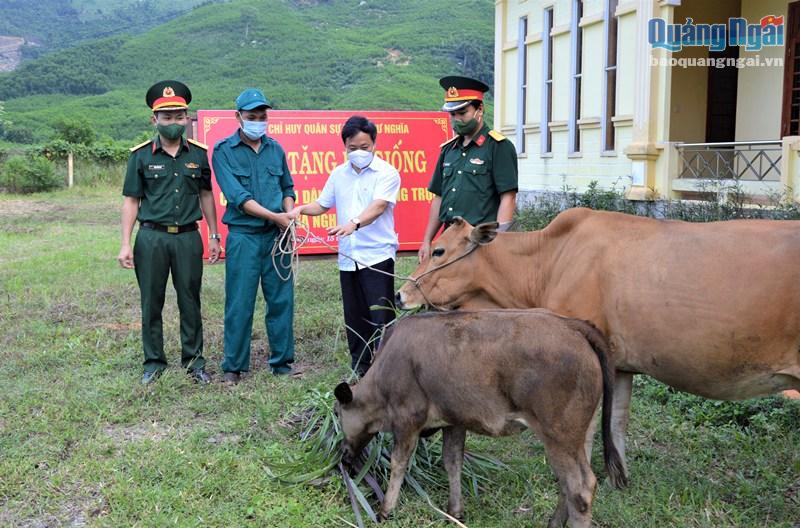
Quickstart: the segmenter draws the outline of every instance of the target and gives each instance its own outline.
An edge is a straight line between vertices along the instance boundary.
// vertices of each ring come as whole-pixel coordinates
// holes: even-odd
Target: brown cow
[[[560,492],[558,506],[548,526],[589,527],[596,480],[582,447],[602,391],[604,453],[608,475],[618,487],[625,484],[620,456],[610,440],[610,416],[613,370],[606,360],[607,345],[604,337],[590,323],[564,318],[545,310],[499,310],[475,312],[432,313],[402,318],[384,338],[372,368],[352,389],[346,382],[336,387],[337,409],[345,436],[344,461],[352,460],[378,431],[394,433],[390,480],[381,510],[382,520],[395,508],[407,465],[422,430],[443,427],[443,457],[450,484],[449,513],[456,518],[462,517],[461,471],[466,430],[493,436],[510,435],[530,427],[542,441],[550,465],[559,480]]]
[[[410,307],[425,304],[446,308],[519,308],[544,307],[562,315],[589,320],[609,338],[616,370],[612,431],[623,458],[633,373],[645,373],[680,390],[715,399],[742,399],[800,387],[800,221],[742,220],[701,224],[650,219],[617,213],[572,209],[561,213],[547,228],[533,233],[496,233],[496,223],[473,227],[459,219],[433,243],[432,257],[414,272],[415,281],[404,285],[397,294],[397,306]]]

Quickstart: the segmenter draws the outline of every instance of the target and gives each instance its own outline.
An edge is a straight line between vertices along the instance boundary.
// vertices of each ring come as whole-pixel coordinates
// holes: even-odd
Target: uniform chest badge
[[[165,165],[161,164],[155,165],[157,164],[149,164],[148,166],[148,170],[163,170],[165,169]]]
[[[195,169],[199,168],[199,164],[195,163],[185,163],[185,167],[189,169]]]
[[[482,165],[485,163],[484,160],[477,158],[472,158],[468,161],[472,164],[477,165]]]

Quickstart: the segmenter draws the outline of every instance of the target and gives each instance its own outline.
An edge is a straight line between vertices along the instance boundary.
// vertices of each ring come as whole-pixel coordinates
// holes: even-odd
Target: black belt
[[[186,232],[195,231],[199,228],[197,222],[179,226],[166,226],[147,221],[144,222],[140,222],[140,227],[142,228],[165,232],[172,234],[177,234]]]

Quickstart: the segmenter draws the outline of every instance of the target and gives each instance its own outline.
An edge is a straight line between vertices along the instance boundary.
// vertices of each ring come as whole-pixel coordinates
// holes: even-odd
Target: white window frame
[[[579,153],[581,148],[580,132],[577,122],[580,117],[581,91],[582,65],[582,47],[583,43],[582,34],[582,30],[579,25],[580,19],[582,12],[582,0],[572,0],[572,17],[570,30],[571,38],[570,92],[569,129],[568,152],[571,154]]]
[[[528,19],[526,15],[519,19],[517,48],[518,54],[518,79],[516,144],[518,154],[524,154],[526,150],[525,141],[525,134],[524,127],[526,123],[527,103],[527,48],[526,41],[527,37]]]
[[[541,156],[550,155],[552,152],[552,137],[549,123],[549,119],[552,109],[552,63],[551,59],[552,51],[552,38],[551,34],[553,26],[553,19],[554,11],[553,7],[549,7],[543,10],[542,55],[542,103],[540,123],[541,151]]]
[[[611,155],[615,154],[616,144],[614,125],[612,119],[616,107],[617,83],[617,68],[619,51],[618,46],[618,21],[615,20],[616,26],[614,48],[614,64],[609,66],[610,29],[612,17],[616,17],[615,11],[619,0],[605,0],[604,17],[604,51],[602,97],[601,139],[602,153]],[[615,78],[613,93],[609,95],[610,80],[612,70]],[[609,96],[613,97],[613,108],[608,108]],[[611,133],[611,143],[608,142],[609,133]]]

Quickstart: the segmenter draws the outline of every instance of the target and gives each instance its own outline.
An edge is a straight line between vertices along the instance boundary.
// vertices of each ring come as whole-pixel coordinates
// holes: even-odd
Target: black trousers
[[[374,352],[378,348],[379,341],[377,337],[385,324],[394,320],[394,312],[391,307],[394,296],[394,282],[393,277],[365,268],[357,267],[356,271],[340,271],[340,278],[347,338],[351,359],[351,366],[359,375],[363,375],[370,366]],[[370,267],[389,273],[394,273],[394,259],[388,259]],[[370,310],[371,306],[380,306],[382,309]]]

